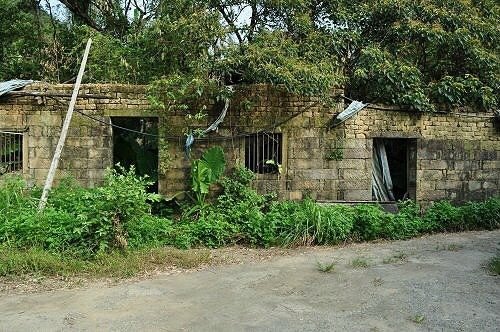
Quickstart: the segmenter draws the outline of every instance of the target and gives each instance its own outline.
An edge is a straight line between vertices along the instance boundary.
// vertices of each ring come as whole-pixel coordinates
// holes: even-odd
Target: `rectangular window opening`
[[[264,132],[245,137],[245,167],[256,173],[260,174],[279,173],[279,167],[282,163],[282,133],[268,133]]]
[[[8,131],[0,131],[0,175],[15,172],[19,172],[23,170],[23,133],[14,132]]]
[[[381,201],[396,201],[416,198],[416,139],[394,138],[374,138],[373,145],[372,195],[374,200]]]

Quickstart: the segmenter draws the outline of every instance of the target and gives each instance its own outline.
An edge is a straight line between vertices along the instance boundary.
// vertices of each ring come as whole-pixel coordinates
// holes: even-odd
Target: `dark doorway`
[[[382,191],[387,190],[389,199],[382,199],[375,192],[376,190],[374,185],[374,199],[379,200],[393,200],[416,199],[416,139],[392,138],[376,138],[373,145],[374,161],[374,180],[379,173],[379,178],[383,178],[384,188],[378,190]],[[387,172],[387,166],[390,177],[388,177],[382,173]]]
[[[137,175],[143,176],[146,175],[155,183],[147,189],[151,192],[158,193],[158,139],[156,135],[158,134],[158,118],[154,117],[112,117],[111,120],[114,125],[131,130],[127,130],[116,127],[113,127],[113,161],[115,165],[118,163],[122,166],[129,168],[134,164]]]

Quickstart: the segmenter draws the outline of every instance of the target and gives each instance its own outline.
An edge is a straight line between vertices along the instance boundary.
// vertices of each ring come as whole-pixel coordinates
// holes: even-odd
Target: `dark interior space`
[[[407,140],[405,139],[382,139],[385,145],[390,172],[393,184],[393,192],[396,200],[400,200],[408,198],[408,188],[407,183],[408,175]]]
[[[416,180],[417,158],[417,139],[411,138],[375,138],[373,141],[373,174],[372,172],[373,185],[372,189],[373,199],[383,202],[397,201],[408,199],[416,200]]]
[[[158,192],[158,137],[144,134],[158,135],[158,118],[154,117],[112,117],[113,129],[113,161],[115,165],[119,163],[122,166],[129,168],[134,164],[137,175],[143,176],[147,174],[154,183],[147,189],[151,192]],[[117,126],[133,130],[134,132],[116,127]]]

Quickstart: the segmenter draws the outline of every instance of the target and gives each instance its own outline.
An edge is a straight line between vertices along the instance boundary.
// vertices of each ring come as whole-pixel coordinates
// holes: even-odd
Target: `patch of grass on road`
[[[364,257],[357,257],[351,261],[351,266],[354,268],[368,268],[370,265],[369,261]]]
[[[35,274],[45,276],[75,276],[124,278],[172,267],[184,269],[196,268],[211,261],[211,256],[209,250],[182,250],[170,248],[158,248],[127,252],[113,252],[109,254],[101,255],[91,260],[85,260],[67,255],[60,255],[36,248],[32,248],[24,250],[6,247],[0,247],[0,276],[16,276],[30,274]]]
[[[410,320],[411,321],[417,324],[422,324],[425,320],[426,319],[424,315],[418,314],[416,315],[415,315],[409,318]]]
[[[373,279],[372,283],[373,285],[379,287],[377,286],[382,286],[384,284],[384,280],[380,277],[377,277]]]
[[[500,255],[497,255],[489,260],[486,266],[487,269],[490,274],[495,276],[499,276],[500,274]]]
[[[407,262],[408,260],[408,254],[407,254],[404,252],[398,252],[398,253],[393,255],[393,256],[383,259],[383,264],[403,264]]]
[[[444,244],[442,245],[437,245],[436,248],[437,251],[451,251],[456,252],[464,248],[464,246],[460,244],[450,244],[444,245]]]
[[[316,262],[316,263],[318,271],[326,273],[329,273],[334,271],[335,264],[334,262],[328,263],[323,263],[319,261]]]

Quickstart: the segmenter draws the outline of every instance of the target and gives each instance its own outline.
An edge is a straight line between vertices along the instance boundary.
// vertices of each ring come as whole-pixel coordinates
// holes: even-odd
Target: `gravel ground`
[[[483,266],[487,260],[498,254],[500,247],[500,231],[434,235],[406,241],[357,244],[340,247],[301,248],[290,250],[257,250],[225,249],[212,252],[216,260],[230,263],[206,267],[190,273],[162,274],[143,280],[127,281],[112,285],[103,282],[86,284],[82,288],[64,289],[27,294],[20,294],[12,290],[0,293],[0,331],[108,330],[115,331],[157,330],[168,331],[408,331],[500,331],[500,277],[489,275]],[[336,263],[331,273],[319,272],[317,263]]]

